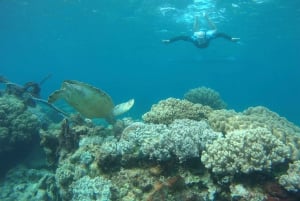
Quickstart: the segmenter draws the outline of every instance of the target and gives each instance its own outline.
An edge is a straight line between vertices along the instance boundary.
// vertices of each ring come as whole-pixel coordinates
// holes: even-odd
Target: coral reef
[[[299,161],[294,161],[294,162],[289,164],[289,168],[287,172],[288,173],[281,176],[280,176],[279,180],[279,184],[285,188],[287,190],[293,192],[300,192],[300,161],[298,160]]]
[[[64,200],[65,198],[66,200],[73,195],[71,193],[69,185],[70,186],[74,180],[75,174],[75,166],[67,161],[64,162],[66,163],[60,165],[56,170],[55,175],[55,179],[56,185],[58,188],[58,193],[60,197]]]
[[[177,177],[170,176],[168,180],[158,181],[156,186],[151,182],[155,177],[159,177],[164,172],[167,167],[151,166],[151,161],[149,169],[146,172],[139,169],[131,170],[124,170],[126,174],[122,176],[121,171],[129,164],[136,166],[141,161],[149,161],[149,159],[156,161],[172,161],[172,159],[183,162],[194,157],[200,157],[200,153],[208,143],[212,143],[213,140],[222,136],[221,133],[212,131],[205,122],[198,122],[193,120],[184,119],[180,120],[176,120],[168,126],[161,124],[148,124],[137,122],[130,125],[123,131],[119,140],[112,136],[99,136],[98,134],[92,135],[83,135],[79,143],[79,148],[68,157],[60,160],[55,175],[60,197],[65,201],[70,197],[74,196],[74,187],[76,182],[85,177],[94,178],[104,174],[112,174],[111,181],[113,190],[111,194],[112,197],[124,197],[122,200],[145,200],[159,196],[163,192],[172,192]],[[158,190],[153,190],[162,182],[164,191]],[[212,182],[210,182],[211,196],[215,193],[212,187]],[[207,196],[206,194],[201,196],[204,192],[198,195],[188,194],[197,197]],[[136,180],[132,185],[132,178],[138,178],[143,181]],[[114,172],[119,172],[119,177],[123,177],[117,179]],[[148,193],[141,199],[143,190]],[[132,190],[132,188],[136,188],[138,184],[138,189]],[[179,196],[188,197],[188,195],[182,195]],[[120,180],[125,180],[125,177],[127,182]],[[176,169],[172,167],[173,171]],[[112,181],[118,181],[117,183]]]
[[[59,124],[53,124],[49,125],[47,129],[40,129],[40,135],[41,141],[40,143],[43,147],[44,151],[46,154],[48,163],[54,166],[58,164],[59,160],[64,159],[65,155],[77,150],[79,145],[80,147],[79,138],[85,135],[91,135],[93,136],[102,135],[109,132],[102,126],[95,126],[89,123],[90,122],[86,123],[80,116],[74,116],[72,120],[65,119]]]
[[[226,103],[221,99],[220,94],[216,91],[210,88],[204,87],[197,87],[199,88],[192,89],[188,91],[188,92],[184,94],[184,99],[185,99],[193,103],[198,103],[202,105],[210,106],[213,109],[225,109],[226,107]]]
[[[245,173],[256,171],[270,170],[273,165],[283,162],[290,157],[290,149],[274,136],[273,136],[271,132],[264,128],[237,130],[226,134],[225,138],[219,138],[212,143],[207,145],[207,149],[202,153],[201,160],[205,165],[206,168],[211,168],[213,173],[219,174],[232,175],[236,174],[240,172]]]
[[[231,184],[230,187],[231,195],[231,199],[229,200],[237,200],[254,201],[265,201],[266,196],[260,191],[260,189],[247,188],[241,184]]]
[[[152,191],[147,199],[147,201],[158,200],[165,200],[168,194],[168,191],[179,191],[183,189],[185,185],[185,181],[184,180],[180,175],[168,178],[165,182],[158,181],[160,182],[155,183],[154,187]]]
[[[232,110],[215,110],[210,113],[208,117],[208,122],[213,129],[217,131],[221,132],[225,134],[232,131],[239,130],[261,128],[265,128],[269,130],[272,134],[286,145],[288,145],[291,150],[291,159],[296,160],[300,159],[300,128],[282,117],[266,108],[261,106],[251,107],[240,113],[238,113]]]
[[[41,144],[46,154],[50,166],[49,170],[45,170],[44,164],[40,166],[34,166],[40,170],[25,168],[21,170],[13,169],[6,175],[4,182],[0,182],[0,199],[5,201],[12,200],[39,200],[43,201],[58,200],[65,201],[69,200],[138,201],[213,201],[217,200],[284,201],[294,201],[299,200],[299,162],[295,160],[299,155],[299,137],[300,129],[275,113],[263,107],[250,108],[241,113],[225,110],[214,110],[208,106],[198,105],[185,100],[169,98],[153,106],[151,110],[143,116],[145,122],[134,122],[130,119],[120,119],[114,125],[98,126],[78,116],[65,119],[58,124],[53,123],[41,128],[40,132]],[[28,111],[22,102],[17,102],[16,107],[20,116]],[[0,132],[2,136],[11,131],[5,126],[0,126]],[[20,124],[19,120],[14,124],[8,123],[16,127]],[[7,122],[7,118],[2,118],[0,123]],[[288,162],[291,162],[288,170]]]
[[[30,144],[34,137],[34,135],[38,136],[39,126],[40,126],[38,118],[35,115],[28,111],[26,105],[20,100],[13,96],[9,95],[5,95],[0,98],[0,155],[10,151],[16,150],[14,149],[21,147],[20,145],[25,146],[26,144]]]
[[[50,200],[56,200],[56,188],[55,183],[54,174],[49,171],[44,169],[38,170],[32,169],[28,169],[22,166],[17,166],[8,172],[3,183],[0,183],[0,190],[1,188],[0,197],[0,201],[23,200],[43,201]]]
[[[118,173],[111,174],[110,178],[114,185],[113,189],[113,196],[114,200],[132,200],[137,201],[141,200],[148,201],[156,200],[165,201],[167,200],[171,201],[178,200],[182,201],[197,200],[201,201],[206,200],[215,200],[215,196],[217,192],[217,187],[213,184],[213,180],[207,172],[204,174],[198,175],[196,176],[192,174],[186,169],[182,169],[173,165],[172,169],[173,175],[160,174],[155,176],[150,173],[150,169],[144,167],[144,168],[121,169]],[[119,181],[115,184],[114,181]]]
[[[124,157],[133,157],[137,159],[140,158],[154,159],[160,161],[165,161],[174,156],[181,162],[194,157],[199,157],[199,155],[206,145],[210,143],[214,140],[222,136],[222,134],[214,131],[203,121],[197,121],[186,119],[179,119],[167,126],[162,124],[152,124],[136,123],[131,125],[124,130],[121,138],[118,144],[121,152]]]
[[[94,177],[96,178],[90,178],[89,176],[85,176],[79,179],[71,185],[72,193],[72,201],[83,201],[81,200],[90,201],[96,200],[99,201],[109,201],[111,196],[110,187],[111,189],[111,183],[110,181],[105,179],[100,176]]]
[[[182,100],[173,98],[168,98],[168,99],[160,101],[159,102],[159,103],[152,106],[150,111],[146,113],[142,116],[143,120],[147,123],[164,124],[168,124],[172,123],[175,119],[188,119],[197,120],[199,121],[203,119],[206,119],[208,115],[211,111],[212,110],[210,107],[201,105],[202,104],[194,104],[186,100]]]
[[[273,181],[267,181],[263,186],[263,188],[266,194],[266,201],[298,201],[300,197],[300,194],[298,194],[290,193],[278,184],[277,182]]]
[[[65,155],[75,150],[78,146],[80,132],[76,132],[78,127],[74,127],[72,130],[69,126],[69,123],[67,119],[64,119],[62,122],[60,127],[54,126],[56,127],[51,127],[47,130],[45,130],[41,129],[40,131],[41,145],[42,145],[47,157],[47,160],[50,165],[56,165],[60,159],[65,157]],[[48,131],[50,130],[51,132]]]

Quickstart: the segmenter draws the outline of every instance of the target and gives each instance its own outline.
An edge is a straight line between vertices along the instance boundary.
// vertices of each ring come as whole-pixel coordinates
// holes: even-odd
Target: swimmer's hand
[[[231,38],[231,41],[236,42],[237,42],[241,39],[239,38]]]
[[[170,43],[170,40],[166,39],[168,40],[162,40],[162,44],[163,43],[167,44]]]

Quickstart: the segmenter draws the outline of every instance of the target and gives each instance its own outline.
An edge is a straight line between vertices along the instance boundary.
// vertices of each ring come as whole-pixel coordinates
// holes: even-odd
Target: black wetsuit
[[[214,30],[209,30],[211,31],[207,31],[193,32],[195,33],[191,36],[187,36],[183,35],[171,38],[170,40],[169,38],[169,43],[170,43],[182,40],[185,41],[193,43],[197,48],[206,48],[208,47],[211,40],[217,38],[223,38],[232,41],[232,37],[224,33],[218,32]],[[198,35],[200,32],[201,36],[197,35],[198,32]]]

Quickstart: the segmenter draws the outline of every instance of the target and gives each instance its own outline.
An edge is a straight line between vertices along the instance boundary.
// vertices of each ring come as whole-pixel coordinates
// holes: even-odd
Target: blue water
[[[263,105],[292,121],[300,125],[300,58],[300,3],[296,1],[274,0],[196,1],[188,0],[166,1],[150,0],[42,0],[0,0],[0,73],[12,81],[23,84],[28,81],[39,81],[48,74],[52,74],[51,79],[47,80],[42,87],[42,98],[47,98],[50,93],[59,88],[62,81],[66,79],[75,79],[92,84],[108,92],[117,104],[130,98],[136,98],[136,105],[129,114],[137,118],[150,109],[151,105],[168,97],[182,98],[184,93],[194,87],[205,86],[217,90],[230,108],[240,111],[250,106]],[[179,34],[191,32],[193,14],[198,15],[205,11],[216,23],[219,30],[241,38],[240,44],[236,44],[220,39],[213,41],[208,49],[198,49],[191,44],[182,42],[166,45],[161,43],[161,39],[165,39]]]

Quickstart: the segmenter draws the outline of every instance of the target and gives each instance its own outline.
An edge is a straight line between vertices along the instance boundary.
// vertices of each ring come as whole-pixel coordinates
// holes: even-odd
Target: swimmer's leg
[[[193,32],[196,32],[200,30],[199,17],[200,16],[195,15],[194,17]]]
[[[240,40],[240,38],[234,38],[225,33],[216,33],[215,37],[217,38],[221,37],[219,38],[225,38],[223,39],[229,40],[235,42],[236,42]]]
[[[213,21],[208,17],[206,13],[203,13],[203,15],[207,21],[210,27],[210,29],[215,30],[217,30],[217,27]]]

